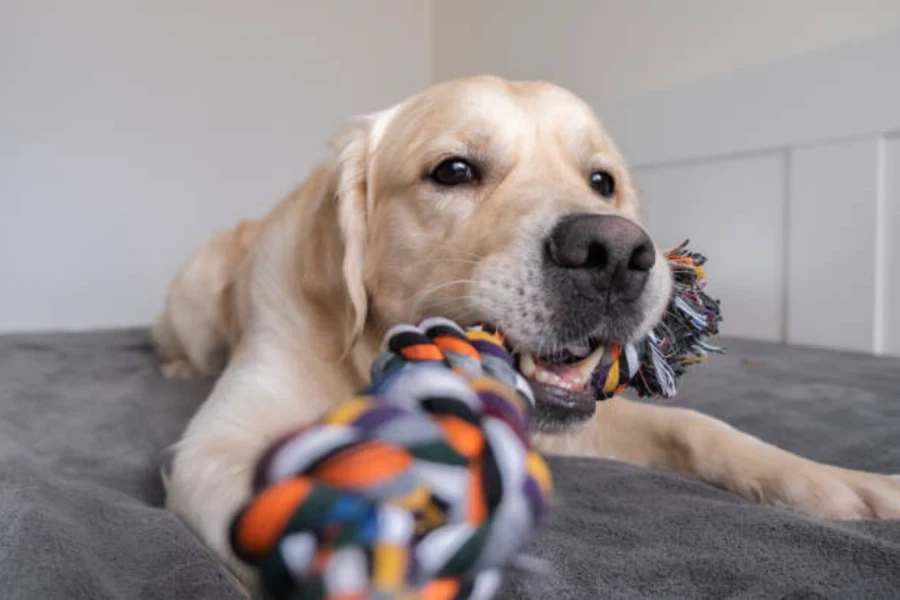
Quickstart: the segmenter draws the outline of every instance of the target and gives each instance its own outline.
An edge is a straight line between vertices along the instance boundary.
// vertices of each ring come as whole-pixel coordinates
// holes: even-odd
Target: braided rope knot
[[[399,325],[386,334],[383,351],[373,363],[371,384],[364,392],[331,410],[320,421],[278,440],[262,457],[255,472],[252,497],[231,523],[230,542],[238,557],[257,568],[262,592],[266,597],[340,600],[418,598],[437,600],[492,598],[500,585],[500,569],[514,557],[540,521],[553,484],[546,463],[530,446],[527,423],[535,400],[525,379],[516,370],[500,333],[484,325],[464,330],[447,319],[428,319],[419,326]]]

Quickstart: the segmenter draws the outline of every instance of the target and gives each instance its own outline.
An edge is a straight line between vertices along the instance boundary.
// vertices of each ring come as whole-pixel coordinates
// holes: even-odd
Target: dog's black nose
[[[628,219],[614,215],[576,214],[563,218],[552,231],[546,242],[547,255],[554,266],[572,271],[571,275],[586,283],[596,291],[608,293],[614,292],[628,299],[634,299],[642,292],[650,271],[656,260],[656,251],[649,237],[641,227]]]

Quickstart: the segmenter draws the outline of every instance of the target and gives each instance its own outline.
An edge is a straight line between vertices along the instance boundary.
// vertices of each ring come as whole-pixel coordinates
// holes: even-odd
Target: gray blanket
[[[0,337],[0,597],[36,599],[227,599],[240,597],[213,558],[178,519],[163,510],[158,465],[162,450],[174,441],[209,389],[211,381],[168,382],[158,375],[145,330]],[[900,522],[827,522],[748,503],[723,491],[678,476],[600,460],[552,460],[559,500],[530,553],[544,561],[536,572],[511,574],[507,581],[504,598],[900,598]],[[734,341],[727,357],[717,357],[687,376],[679,402],[725,419],[761,437],[811,457],[851,467],[900,473],[900,363],[893,360]]]

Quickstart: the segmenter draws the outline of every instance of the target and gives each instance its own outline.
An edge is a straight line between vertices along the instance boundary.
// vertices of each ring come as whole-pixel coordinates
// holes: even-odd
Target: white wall
[[[719,268],[738,271],[711,284],[727,299],[725,332],[806,345],[900,355],[900,166],[897,142],[900,126],[900,33],[894,33],[645,95],[604,111],[607,122],[633,161],[653,231],[661,238],[696,234]],[[755,293],[780,299],[781,311],[773,314],[765,302],[735,303],[732,298],[746,293],[733,278],[752,280]],[[749,203],[770,207],[767,219],[745,219]],[[656,212],[680,214],[679,220],[654,221]],[[766,267],[760,259],[774,252],[783,259]],[[760,160],[776,165],[767,172],[758,169]]]
[[[437,80],[485,72],[517,79],[547,79],[569,88],[596,103],[607,105],[627,98],[716,75],[881,34],[900,27],[900,3],[896,0],[566,0],[555,2],[544,0],[438,0],[436,4],[435,73]]]
[[[38,0],[0,3],[0,277],[0,330],[101,327],[147,323],[159,308],[165,284],[195,244],[217,227],[230,225],[240,217],[262,214],[296,183],[323,153],[326,140],[346,116],[384,107],[431,82],[432,19],[430,4],[416,0],[301,2],[294,1],[180,0]]]
[[[646,224],[656,243],[670,249],[689,237],[692,247],[707,253],[709,260],[705,269],[710,280],[710,291],[722,300],[725,319],[722,330],[731,335],[774,341],[781,340],[783,331],[785,283],[782,274],[785,257],[785,212],[786,192],[784,183],[787,169],[783,153],[773,152],[738,157],[718,157],[712,160],[662,165],[655,167],[634,169],[645,207]]]

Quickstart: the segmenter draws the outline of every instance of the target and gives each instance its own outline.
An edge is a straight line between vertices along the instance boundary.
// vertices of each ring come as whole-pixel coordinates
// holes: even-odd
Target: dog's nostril
[[[609,254],[605,245],[601,243],[591,243],[588,247],[586,259],[582,265],[578,265],[587,268],[595,268],[602,269],[606,267],[609,260]]]
[[[648,271],[654,266],[656,258],[656,254],[652,246],[648,243],[644,243],[635,248],[630,257],[628,269],[638,271]]]

